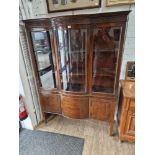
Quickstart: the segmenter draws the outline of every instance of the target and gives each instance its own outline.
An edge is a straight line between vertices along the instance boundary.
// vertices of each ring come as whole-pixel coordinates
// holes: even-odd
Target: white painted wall
[[[22,94],[20,95],[25,96],[25,93],[24,92],[22,83],[20,75],[19,76],[19,94]]]
[[[19,51],[19,70],[22,83],[22,86],[24,91],[25,101],[27,107],[28,113],[29,111],[29,116],[31,120],[33,128],[34,127],[38,124],[37,123],[36,116],[34,110],[33,99],[32,99],[30,86],[27,79],[26,71],[23,58],[22,59],[21,48]]]
[[[132,11],[129,15],[128,23],[127,27],[126,38],[124,47],[124,51],[122,64],[121,71],[120,79],[124,79],[125,77],[126,62],[129,61],[135,61],[135,6],[133,6],[131,7]]]
[[[125,78],[125,74],[126,62],[129,61],[134,61],[135,59],[135,5],[133,4],[129,5],[125,5],[117,6],[106,7],[106,0],[102,0],[101,8],[89,9],[82,10],[70,11],[54,13],[50,13],[48,14],[46,2],[45,0],[33,0],[32,2],[28,2],[27,7],[29,10],[31,7],[31,15],[30,15],[26,18],[41,18],[46,17],[63,16],[67,15],[86,14],[91,14],[96,13],[111,12],[122,11],[131,10],[131,12],[129,15],[127,26],[126,37],[125,41],[123,58],[122,63],[121,70],[120,79],[124,79]],[[22,1],[24,0],[19,0]],[[29,11],[24,11],[27,12]],[[25,2],[25,0],[23,1]],[[27,1],[29,0],[26,0]]]

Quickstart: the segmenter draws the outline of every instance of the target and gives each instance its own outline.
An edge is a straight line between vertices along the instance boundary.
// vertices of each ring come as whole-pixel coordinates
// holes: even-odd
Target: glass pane
[[[114,89],[115,76],[116,72],[117,57],[118,53],[120,38],[120,34],[121,30],[120,27],[97,27],[99,28],[95,28],[93,34],[94,39],[93,52],[93,83],[92,88],[93,92],[98,92],[113,93]]]
[[[81,92],[85,91],[85,64],[86,44],[86,33],[87,33],[86,29],[67,29],[60,27],[59,27],[57,31],[58,43],[59,48],[58,49],[59,55],[60,71],[61,77],[62,89],[68,91],[76,91]]]
[[[40,83],[40,86],[45,89],[56,88],[56,75],[54,69],[53,57],[52,50],[50,46],[50,40],[49,38],[50,36],[48,31],[35,31],[31,32],[32,39],[34,52],[35,52],[35,56],[37,64]]]

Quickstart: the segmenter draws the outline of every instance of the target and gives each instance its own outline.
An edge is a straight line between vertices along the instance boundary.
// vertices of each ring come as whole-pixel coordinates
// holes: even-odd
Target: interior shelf
[[[100,74],[93,74],[93,77],[99,77],[110,76],[114,77],[116,75],[114,74],[110,74],[102,73]]]
[[[76,51],[72,52],[72,51],[67,53],[72,54],[78,54],[87,53],[84,51]]]
[[[111,87],[107,87],[99,86],[94,85],[92,89],[93,92],[100,92],[113,93],[113,89],[115,88]]]
[[[85,76],[87,74],[79,73],[70,73],[67,75],[78,76]]]
[[[92,52],[96,53],[100,52],[101,53],[110,53],[108,54],[114,53],[114,50],[95,50]]]
[[[108,82],[104,81],[100,81],[98,82],[94,81],[92,84],[94,85],[92,86],[99,86],[103,87],[104,86],[108,87],[112,87],[114,83],[114,81],[110,81]]]
[[[78,84],[74,83],[67,83],[65,88],[63,88],[63,83],[61,83],[62,87],[65,91],[77,91],[84,92],[85,90],[85,86],[82,84],[76,83]]]

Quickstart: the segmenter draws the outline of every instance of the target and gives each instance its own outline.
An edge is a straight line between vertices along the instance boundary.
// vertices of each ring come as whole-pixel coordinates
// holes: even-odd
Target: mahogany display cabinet
[[[43,114],[49,113],[58,114],[71,118],[78,119],[84,119],[88,118],[106,121],[108,121],[110,125],[110,135],[112,135],[114,119],[115,107],[118,97],[118,87],[124,40],[126,27],[126,22],[129,11],[122,11],[124,12],[102,13],[100,14],[76,15],[37,19],[24,20],[29,48],[29,52],[36,79],[37,87]]]

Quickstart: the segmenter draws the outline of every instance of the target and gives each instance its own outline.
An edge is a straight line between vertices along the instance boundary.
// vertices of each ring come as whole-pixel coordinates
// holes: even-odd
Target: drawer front
[[[60,95],[56,94],[48,94],[44,95],[42,94],[40,95],[41,97],[42,110],[45,112],[49,112],[62,114],[61,113],[61,102]]]
[[[81,119],[84,118],[88,118],[89,114],[89,101],[88,97],[69,97],[63,96],[62,99],[62,109],[63,115],[71,118]]]
[[[115,107],[115,103],[114,101],[110,101],[97,98],[96,99],[92,98],[94,99],[90,99],[90,118],[96,119],[99,120],[109,120],[114,118],[112,118],[114,115]]]

